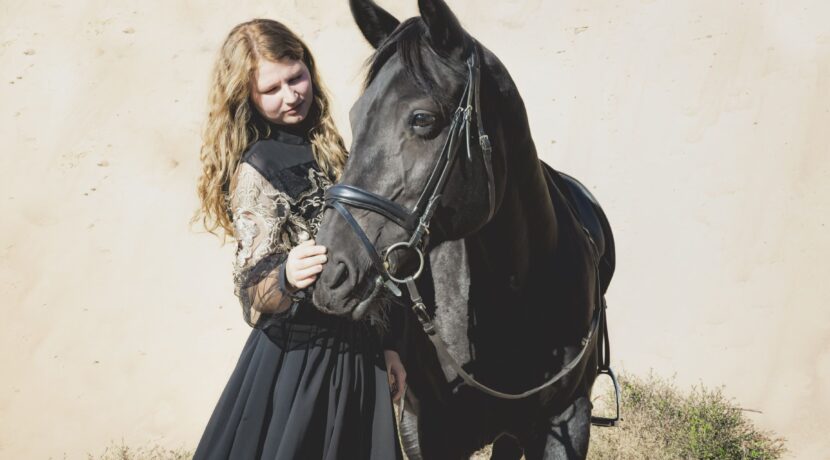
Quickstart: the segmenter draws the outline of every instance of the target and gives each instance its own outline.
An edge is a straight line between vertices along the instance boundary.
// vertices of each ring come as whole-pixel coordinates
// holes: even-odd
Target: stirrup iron
[[[617,379],[612,369],[609,367],[606,369],[600,369],[597,376],[598,377],[603,374],[608,375],[612,382],[614,387],[616,412],[614,417],[610,418],[593,416],[591,418],[591,424],[595,426],[606,427],[616,427],[621,419],[620,409],[621,401],[621,390]]]

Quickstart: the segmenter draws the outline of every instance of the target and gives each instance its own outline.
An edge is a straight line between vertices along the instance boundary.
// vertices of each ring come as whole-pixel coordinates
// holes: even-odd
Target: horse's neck
[[[474,238],[478,240],[475,246],[483,259],[490,262],[485,265],[492,276],[503,279],[507,278],[511,285],[526,286],[529,272],[549,263],[557,245],[558,223],[545,178],[530,134],[525,127],[525,132],[508,137],[512,139],[524,138],[524,142],[515,143],[515,148],[506,153],[507,161],[503,199],[497,212],[491,222],[482,228]]]
[[[444,242],[430,253],[430,259],[436,304],[435,323],[437,332],[447,345],[448,352],[458,363],[466,363],[477,358],[472,354],[480,350],[479,344],[471,344],[470,327],[476,328],[476,321],[498,322],[499,311],[514,307],[519,302],[524,302],[520,291],[527,288],[529,273],[549,261],[556,244],[556,223],[545,181],[531,141],[528,135],[527,151],[511,153],[529,156],[523,169],[514,165],[513,172],[508,178],[501,206],[490,223],[476,233],[462,240]],[[449,382],[457,376],[449,363],[442,363],[444,375]],[[504,314],[503,320],[510,323],[511,317]],[[479,340],[488,340],[486,335]],[[525,303],[522,307],[533,307]]]
[[[504,166],[504,192],[502,201],[494,218],[477,233],[485,258],[500,261],[501,266],[491,266],[491,271],[519,277],[519,281],[526,279],[528,271],[544,260],[548,260],[556,248],[558,235],[556,214],[530,130],[525,104],[509,72],[493,54],[486,53],[485,61],[487,66],[483,86],[482,104],[486,104],[485,115],[492,120],[500,120],[500,124],[493,127],[498,138],[494,139],[501,151],[494,158],[500,157]]]

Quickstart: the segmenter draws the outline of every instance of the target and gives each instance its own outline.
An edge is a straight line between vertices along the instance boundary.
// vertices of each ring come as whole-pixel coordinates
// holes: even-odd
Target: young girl
[[[295,34],[277,21],[258,19],[235,26],[224,42],[215,67],[209,103],[210,107],[201,154],[203,169],[199,182],[202,222],[210,232],[221,231],[237,240],[233,279],[246,322],[253,327],[237,364],[211,416],[194,456],[198,459],[401,459],[391,402],[399,398],[405,382],[404,368],[388,337],[382,340],[376,325],[322,314],[314,307],[304,290],[315,282],[326,261],[326,248],[315,244],[314,237],[321,218],[324,191],[339,176],[348,155],[330,114],[328,97],[317,74],[311,52]]]

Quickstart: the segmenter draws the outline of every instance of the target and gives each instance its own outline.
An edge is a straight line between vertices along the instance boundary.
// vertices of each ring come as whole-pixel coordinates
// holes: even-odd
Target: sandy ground
[[[745,2],[697,1],[500,1],[486,7],[474,0],[455,0],[451,3],[467,28],[506,63],[525,97],[537,146],[546,161],[584,180],[601,200],[616,230],[619,266],[609,297],[615,363],[626,371],[674,376],[681,385],[721,385],[745,407],[761,411],[753,420],[787,437],[793,458],[822,458],[830,448],[825,432],[830,420],[830,240],[830,34],[826,25],[830,4],[816,0]],[[188,227],[198,170],[199,129],[204,115],[209,67],[220,41],[235,23],[257,16],[280,18],[307,39],[335,96],[337,119],[348,139],[346,115],[362,80],[361,64],[370,52],[350,18],[346,0],[240,1],[56,2],[3,0],[0,4],[0,214],[0,290],[3,320],[0,325],[0,458],[82,458],[118,439],[132,445],[195,446],[248,332],[231,288],[231,246]],[[416,14],[415,0],[380,2],[400,18]]]

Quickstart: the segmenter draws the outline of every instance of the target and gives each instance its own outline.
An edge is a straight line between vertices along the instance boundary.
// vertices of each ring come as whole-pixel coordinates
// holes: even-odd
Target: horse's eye
[[[422,112],[416,112],[412,117],[411,121],[411,125],[414,127],[423,128],[431,126],[435,121],[436,117],[430,113]]]

